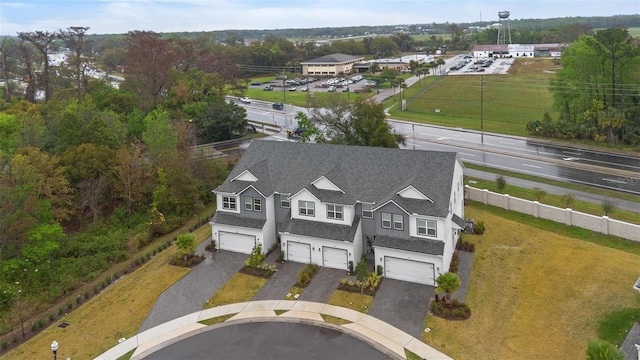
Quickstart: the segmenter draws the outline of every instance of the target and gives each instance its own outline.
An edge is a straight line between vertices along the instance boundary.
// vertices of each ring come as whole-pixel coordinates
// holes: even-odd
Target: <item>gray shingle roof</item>
[[[231,213],[219,211],[218,210],[210,221],[217,224],[222,224],[236,226],[245,227],[249,228],[262,229],[266,221],[265,219],[254,219],[242,217],[238,214]]]
[[[374,247],[382,247],[402,250],[423,253],[433,255],[443,255],[444,251],[444,242],[437,240],[428,239],[412,237],[409,240],[382,236],[376,236],[373,242]]]
[[[410,213],[443,217],[448,214],[449,201],[457,153],[451,152],[408,150],[355,146],[254,140],[248,148],[223,184],[216,191],[234,193],[248,185],[244,180],[241,185],[229,181],[248,168],[258,179],[252,185],[266,196],[276,193],[294,194],[307,187],[315,180],[323,175],[342,189],[346,195],[336,192],[331,196],[330,191],[314,189],[313,194],[329,201],[350,206],[356,201],[378,204],[392,199]],[[409,184],[435,202],[402,198],[395,194]],[[336,174],[335,169],[341,170]]]
[[[353,61],[361,59],[365,59],[361,56],[355,56],[339,53],[327,55],[321,57],[309,60],[300,64],[324,63],[344,63]]]
[[[282,232],[293,234],[325,239],[343,241],[353,242],[360,222],[360,216],[355,216],[351,226],[314,221],[310,221],[301,219],[289,219],[284,223]]]

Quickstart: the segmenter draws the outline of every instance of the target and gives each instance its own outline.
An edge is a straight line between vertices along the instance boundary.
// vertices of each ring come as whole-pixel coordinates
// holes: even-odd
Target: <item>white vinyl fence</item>
[[[575,211],[569,208],[564,209],[542,204],[537,201],[531,201],[509,196],[508,194],[501,194],[490,191],[486,189],[480,189],[465,185],[466,191],[465,197],[467,199],[502,208],[557,222],[586,229],[606,235],[610,235],[634,241],[640,242],[640,225],[631,224],[617,220],[611,219],[607,216],[596,216]]]

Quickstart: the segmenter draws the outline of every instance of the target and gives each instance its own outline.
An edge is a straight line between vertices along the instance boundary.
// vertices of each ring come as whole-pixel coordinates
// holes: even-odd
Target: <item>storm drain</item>
[[[67,322],[63,322],[58,325],[56,326],[60,328],[65,328],[71,325],[71,324]]]

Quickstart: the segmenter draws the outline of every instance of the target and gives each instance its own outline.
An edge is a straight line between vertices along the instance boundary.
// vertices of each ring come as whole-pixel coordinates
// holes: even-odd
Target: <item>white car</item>
[[[240,99],[241,102],[247,104],[251,103],[251,99],[247,97],[244,97]]]

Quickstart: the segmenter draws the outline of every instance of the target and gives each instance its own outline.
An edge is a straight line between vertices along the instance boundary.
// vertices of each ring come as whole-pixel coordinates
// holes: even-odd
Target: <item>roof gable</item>
[[[236,181],[236,180],[252,182],[255,182],[259,179],[253,175],[249,170],[246,170],[244,171],[235,177],[230,180],[232,181]]]
[[[336,191],[340,192],[344,194],[345,192],[331,181],[324,176],[320,176],[320,177],[312,182],[311,185],[315,186],[317,189],[324,190]]]
[[[434,202],[428,197],[411,185],[410,185],[396,193],[398,195],[404,198],[423,200],[425,200],[429,201],[432,203]]]

